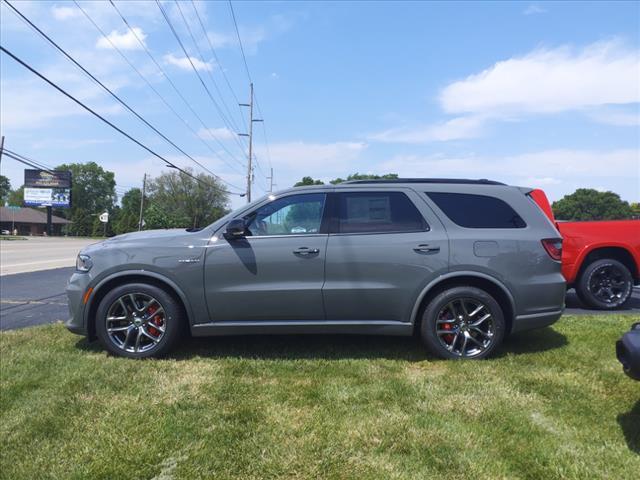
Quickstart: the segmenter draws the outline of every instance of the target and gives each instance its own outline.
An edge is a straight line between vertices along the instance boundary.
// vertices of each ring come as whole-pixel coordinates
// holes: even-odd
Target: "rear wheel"
[[[609,259],[601,259],[593,262],[586,267],[582,273],[576,285],[576,291],[580,299],[590,307],[598,309],[613,309],[621,307],[630,298],[633,287],[633,280],[631,274],[626,266],[617,260]]]
[[[486,292],[478,288],[461,286],[446,290],[435,297],[429,304],[423,314],[421,326],[421,335],[429,351],[440,358],[451,359],[455,358],[476,359],[484,358],[492,354],[502,341],[505,334],[505,323],[502,310],[493,297]]]
[[[120,286],[107,293],[98,306],[96,320],[96,333],[103,346],[112,354],[132,358],[143,358],[162,355],[168,352],[178,340],[182,318],[182,309],[176,300],[164,290],[154,285],[139,283],[133,283]]]

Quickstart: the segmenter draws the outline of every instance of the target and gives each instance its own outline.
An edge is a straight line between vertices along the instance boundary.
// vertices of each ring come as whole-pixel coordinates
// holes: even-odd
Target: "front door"
[[[250,321],[323,320],[325,316],[322,297],[322,287],[324,280],[324,268],[328,235],[323,227],[323,221],[326,199],[326,193],[304,193],[281,197],[259,207],[244,217],[247,231],[244,238],[228,240],[222,236],[208,246],[205,264],[205,287],[209,315],[212,321]]]

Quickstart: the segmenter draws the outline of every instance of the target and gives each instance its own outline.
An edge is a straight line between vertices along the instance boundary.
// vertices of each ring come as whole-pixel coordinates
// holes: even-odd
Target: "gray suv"
[[[166,354],[184,332],[197,336],[247,334],[283,334],[308,333],[404,335],[420,334],[429,352],[441,358],[483,358],[494,352],[507,334],[550,325],[562,315],[566,284],[560,272],[561,240],[558,231],[527,194],[532,190],[483,180],[401,179],[390,181],[353,181],[338,185],[298,187],[259,199],[199,231],[167,230],[129,233],[89,246],[78,255],[77,268],[67,287],[71,316],[66,325],[72,332],[98,339],[113,354],[135,358]]]

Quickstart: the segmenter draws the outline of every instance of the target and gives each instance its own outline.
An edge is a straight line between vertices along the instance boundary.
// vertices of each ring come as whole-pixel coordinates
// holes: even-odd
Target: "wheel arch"
[[[102,299],[112,288],[127,283],[146,283],[154,285],[166,291],[176,299],[182,308],[187,319],[189,329],[191,325],[192,314],[191,307],[184,292],[172,281],[166,277],[157,273],[148,271],[125,271],[112,274],[103,279],[95,285],[85,310],[85,322],[89,339],[96,339],[95,320],[95,316],[99,305]]]
[[[613,259],[618,261],[627,267],[635,281],[640,280],[640,272],[634,256],[628,249],[623,246],[594,246],[583,254],[582,258],[579,262],[579,267],[575,281],[578,282],[587,266],[597,260],[604,259]]]
[[[414,332],[419,330],[422,319],[422,313],[431,300],[437,295],[443,291],[458,286],[469,286],[479,288],[485,291],[495,298],[503,310],[505,321],[507,325],[506,333],[511,332],[515,315],[515,301],[509,289],[501,282],[492,276],[478,272],[468,271],[462,271],[460,272],[453,272],[442,276],[428,284],[421,292],[414,305],[411,315],[411,321],[414,326]]]

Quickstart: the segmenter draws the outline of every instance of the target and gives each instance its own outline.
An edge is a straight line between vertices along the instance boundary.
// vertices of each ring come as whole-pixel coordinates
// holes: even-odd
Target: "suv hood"
[[[181,236],[187,236],[193,234],[184,229],[160,229],[156,230],[150,230],[128,233],[116,236],[106,240],[105,243],[109,244],[127,241],[141,241],[148,240]]]

